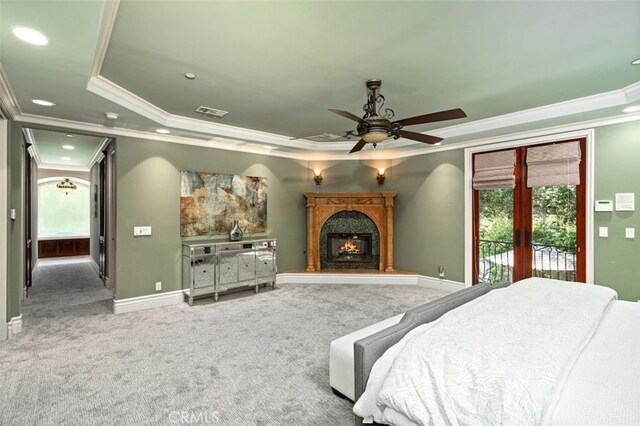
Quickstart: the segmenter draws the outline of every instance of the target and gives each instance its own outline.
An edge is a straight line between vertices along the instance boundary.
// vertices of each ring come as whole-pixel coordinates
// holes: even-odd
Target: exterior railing
[[[576,246],[555,246],[532,242],[532,275],[537,277],[552,278],[567,281],[577,281]],[[512,281],[514,260],[513,241],[501,241],[479,240],[479,259],[478,278],[480,282],[489,282]]]

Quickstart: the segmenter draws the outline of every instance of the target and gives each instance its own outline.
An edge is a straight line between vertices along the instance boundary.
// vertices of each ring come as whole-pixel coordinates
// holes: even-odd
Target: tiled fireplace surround
[[[344,269],[349,268],[376,269],[386,272],[393,272],[393,208],[396,192],[321,193],[313,192],[304,194],[307,199],[307,272],[317,272],[323,269]],[[328,232],[371,232],[374,240],[372,250],[377,264],[362,265],[352,264],[337,265],[326,261],[326,237]],[[351,225],[355,229],[347,229]]]

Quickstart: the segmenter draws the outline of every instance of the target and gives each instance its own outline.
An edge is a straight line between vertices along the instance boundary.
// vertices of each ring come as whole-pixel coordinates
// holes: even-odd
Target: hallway
[[[112,291],[105,288],[95,269],[90,258],[86,256],[77,258],[41,260],[34,271],[33,285],[29,290],[29,295],[22,305],[24,327],[26,331],[37,328],[39,333],[51,331],[51,327],[64,327],[75,326],[71,322],[78,322],[81,317],[99,315],[110,314],[113,297]],[[82,324],[75,324],[76,327]]]

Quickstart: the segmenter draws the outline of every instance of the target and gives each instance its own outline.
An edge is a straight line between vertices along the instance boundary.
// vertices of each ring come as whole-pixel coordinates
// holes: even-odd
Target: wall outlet
[[[438,269],[438,273],[440,278],[444,278],[445,275],[444,266],[439,266]]]
[[[155,290],[157,291],[161,291],[162,289],[162,283],[160,282],[156,282],[155,285]]]
[[[599,237],[605,238],[608,237],[608,227],[599,227]]]
[[[628,239],[634,239],[635,237],[635,228],[625,228],[625,237]]]

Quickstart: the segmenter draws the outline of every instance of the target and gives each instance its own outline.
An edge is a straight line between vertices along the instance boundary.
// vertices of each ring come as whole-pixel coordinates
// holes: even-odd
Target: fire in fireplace
[[[372,233],[329,233],[327,236],[327,260],[330,262],[362,262],[364,263],[372,261]]]

